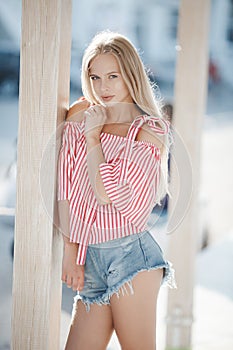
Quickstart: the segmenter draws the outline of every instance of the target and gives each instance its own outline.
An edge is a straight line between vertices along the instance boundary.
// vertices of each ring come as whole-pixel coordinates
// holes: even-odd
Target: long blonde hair
[[[124,36],[118,33],[109,31],[104,31],[97,34],[86,49],[83,56],[82,65],[81,77],[83,96],[91,103],[98,103],[92,90],[89,74],[91,63],[95,57],[101,54],[105,54],[110,53],[117,59],[123,79],[135,104],[141,109],[144,114],[156,116],[162,119],[163,118],[160,107],[159,102],[156,100],[153,87],[146,72],[146,70],[140,57],[134,45]],[[168,134],[164,141],[164,145],[161,160],[161,175],[159,187],[157,190],[157,202],[159,203],[168,191],[168,150],[170,142],[170,138]]]

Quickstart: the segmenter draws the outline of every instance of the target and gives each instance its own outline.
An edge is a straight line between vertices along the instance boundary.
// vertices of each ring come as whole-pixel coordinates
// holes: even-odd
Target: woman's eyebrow
[[[121,72],[117,71],[110,71],[112,72],[107,72],[105,75],[115,74],[119,74]],[[99,77],[98,74],[94,73],[89,73],[89,76],[95,76]]]
[[[110,71],[112,72],[109,72],[105,75],[115,74],[115,73],[119,74],[119,71]]]

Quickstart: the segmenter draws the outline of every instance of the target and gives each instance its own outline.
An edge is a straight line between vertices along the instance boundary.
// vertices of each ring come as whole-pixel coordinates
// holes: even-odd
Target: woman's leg
[[[106,350],[107,345],[110,340],[113,330],[113,326],[111,308],[109,305],[102,305],[92,304],[88,313],[84,304],[80,301],[76,302],[75,310],[74,317],[73,317],[66,345],[65,350],[88,350],[92,349],[99,350]]]
[[[137,274],[132,280],[133,286],[134,294],[124,294],[120,293],[119,299],[117,295],[113,295],[110,300],[111,304],[113,321],[115,330],[123,350],[156,350],[156,310],[157,298],[161,282],[163,272],[163,268],[158,270],[144,271]]]

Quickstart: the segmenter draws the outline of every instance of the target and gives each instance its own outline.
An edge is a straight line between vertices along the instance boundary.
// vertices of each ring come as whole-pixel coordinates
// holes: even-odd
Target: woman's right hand
[[[62,281],[66,284],[68,288],[72,288],[75,291],[80,291],[83,289],[84,285],[84,266],[82,265],[78,265],[77,266],[76,261],[78,250],[78,244],[74,243],[66,242],[64,242],[64,248],[62,266]]]
[[[107,121],[107,111],[105,107],[100,105],[93,105],[87,109],[84,113],[85,117],[85,129],[84,133],[86,138],[86,140],[93,138],[97,138],[98,139],[103,128]]]

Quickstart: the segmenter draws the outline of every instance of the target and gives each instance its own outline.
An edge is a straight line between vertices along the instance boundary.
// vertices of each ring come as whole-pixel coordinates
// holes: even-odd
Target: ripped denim
[[[161,268],[164,270],[162,284],[166,284],[172,288],[176,288],[174,276],[174,271],[170,262],[165,260],[161,248],[152,236],[149,231],[144,231],[140,233],[131,235],[126,237],[109,241],[102,243],[88,246],[85,269],[85,278],[83,290],[74,297],[74,306],[79,299],[85,304],[87,312],[90,310],[90,305],[94,303],[99,305],[110,304],[110,299],[112,295],[116,294],[117,296],[131,293],[134,294],[132,280],[135,275],[142,271],[148,271]]]

